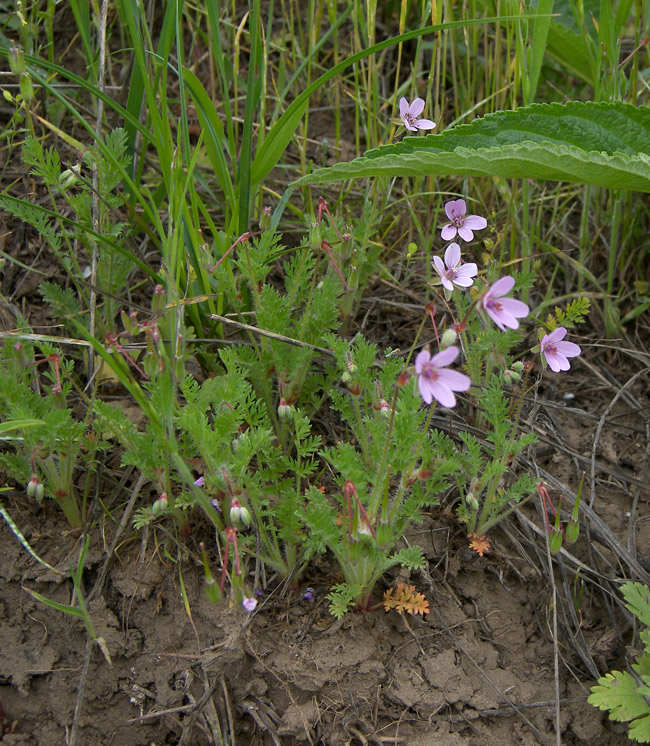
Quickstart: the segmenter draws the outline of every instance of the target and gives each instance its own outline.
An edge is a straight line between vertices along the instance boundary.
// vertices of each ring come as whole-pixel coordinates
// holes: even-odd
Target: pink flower
[[[540,347],[551,370],[555,372],[565,371],[570,369],[569,357],[575,357],[581,355],[581,349],[578,345],[571,342],[562,341],[568,332],[565,327],[559,327],[543,337]]]
[[[457,371],[444,368],[454,361],[459,353],[459,348],[452,346],[432,356],[425,348],[415,358],[415,370],[418,377],[418,388],[425,403],[431,404],[434,398],[443,406],[450,408],[455,406],[456,400],[453,391],[467,391],[471,384],[469,377]]]
[[[198,487],[203,487],[204,485],[204,478],[205,477],[201,476],[194,481],[194,485]]]
[[[524,302],[511,298],[502,298],[514,288],[515,280],[510,276],[506,276],[496,281],[484,294],[481,301],[483,307],[490,317],[503,332],[505,327],[516,329],[519,325],[518,318],[522,318],[528,315],[530,309]]]
[[[451,243],[446,249],[444,257],[444,262],[438,257],[434,255],[432,263],[441,280],[442,285],[446,290],[451,291],[454,289],[454,285],[464,288],[470,287],[473,283],[473,277],[477,275],[477,265],[474,263],[469,263],[461,264],[461,252],[458,243]]]
[[[254,598],[244,598],[242,602],[243,607],[246,612],[250,613],[254,611],[257,605],[257,600]]]
[[[424,109],[425,101],[420,98],[416,98],[410,105],[405,97],[401,97],[399,104],[400,117],[407,130],[414,131],[429,129],[433,129],[436,125],[433,121],[426,119],[417,119]]]
[[[466,202],[462,199],[449,201],[445,205],[445,212],[448,218],[451,222],[443,226],[441,230],[441,236],[443,240],[448,241],[454,239],[457,233],[465,241],[470,241],[474,239],[473,231],[484,229],[487,225],[486,219],[477,215],[466,215]]]

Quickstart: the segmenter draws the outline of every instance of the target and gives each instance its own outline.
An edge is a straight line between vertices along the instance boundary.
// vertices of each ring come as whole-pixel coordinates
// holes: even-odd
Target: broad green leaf
[[[650,590],[645,584],[634,582],[626,582],[620,589],[629,610],[645,625],[650,627]]]
[[[650,707],[638,689],[638,684],[632,675],[626,672],[615,671],[606,675],[598,680],[598,685],[592,687],[588,702],[599,709],[610,711],[610,719],[620,721],[627,721],[639,718],[650,719]]]
[[[432,134],[422,137],[408,137],[400,142],[371,150],[353,161],[318,170],[298,180],[294,185],[317,184],[346,179],[381,176],[431,176],[464,175],[538,179],[590,184],[615,189],[632,189],[650,193],[650,108],[623,103],[571,102],[567,104],[536,104],[513,111],[496,112],[468,124],[458,126],[438,135]]]
[[[251,166],[251,186],[257,186],[276,164],[292,138],[303,116],[311,96],[319,89],[346,69],[363,59],[391,47],[428,34],[454,28],[514,20],[518,21],[541,16],[521,15],[494,18],[472,19],[447,23],[416,29],[385,40],[352,55],[333,66],[319,77],[295,98],[271,129],[256,155]],[[297,183],[301,184],[314,183],[306,177]]]

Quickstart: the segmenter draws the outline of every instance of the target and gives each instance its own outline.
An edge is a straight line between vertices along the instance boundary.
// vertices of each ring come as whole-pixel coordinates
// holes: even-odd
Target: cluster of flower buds
[[[37,475],[33,474],[30,479],[26,487],[26,492],[29,497],[35,498],[40,501],[44,495],[44,487]]]
[[[153,504],[152,509],[155,516],[162,513],[167,509],[169,501],[167,494],[163,492],[159,496]]]
[[[231,499],[230,506],[229,516],[231,524],[235,527],[243,529],[248,527],[252,520],[250,511],[247,507],[243,506],[239,499]]]
[[[515,361],[509,369],[505,370],[503,374],[503,378],[505,383],[510,386],[520,381],[524,370],[524,363],[521,361]]]

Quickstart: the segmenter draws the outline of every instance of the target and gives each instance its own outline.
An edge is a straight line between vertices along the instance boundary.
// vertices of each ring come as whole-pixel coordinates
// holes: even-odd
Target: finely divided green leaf
[[[626,672],[613,671],[600,678],[597,686],[592,687],[588,702],[601,710],[610,710],[610,719],[620,721],[627,721],[642,717],[650,717],[650,708],[642,695],[638,692],[638,684],[632,675]]]
[[[317,171],[297,181],[295,185],[316,184],[352,178],[380,176],[473,175],[563,181],[650,192],[650,108],[623,103],[571,102],[567,104],[536,104],[514,111],[497,112],[440,134],[406,138],[400,142],[368,151],[363,157]]]
[[[620,589],[629,610],[645,625],[650,627],[650,589],[645,585],[641,583],[631,582],[626,582]]]

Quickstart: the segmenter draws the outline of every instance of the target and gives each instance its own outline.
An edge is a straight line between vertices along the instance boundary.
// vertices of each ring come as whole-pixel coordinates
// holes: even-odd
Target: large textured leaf
[[[650,108],[621,103],[591,103],[571,102],[567,104],[536,104],[514,111],[496,112],[468,124],[455,127],[441,134],[406,138],[400,142],[370,150],[361,158],[316,171],[297,181],[295,185],[316,184],[352,178],[382,176],[473,175],[563,181],[650,192]]]

